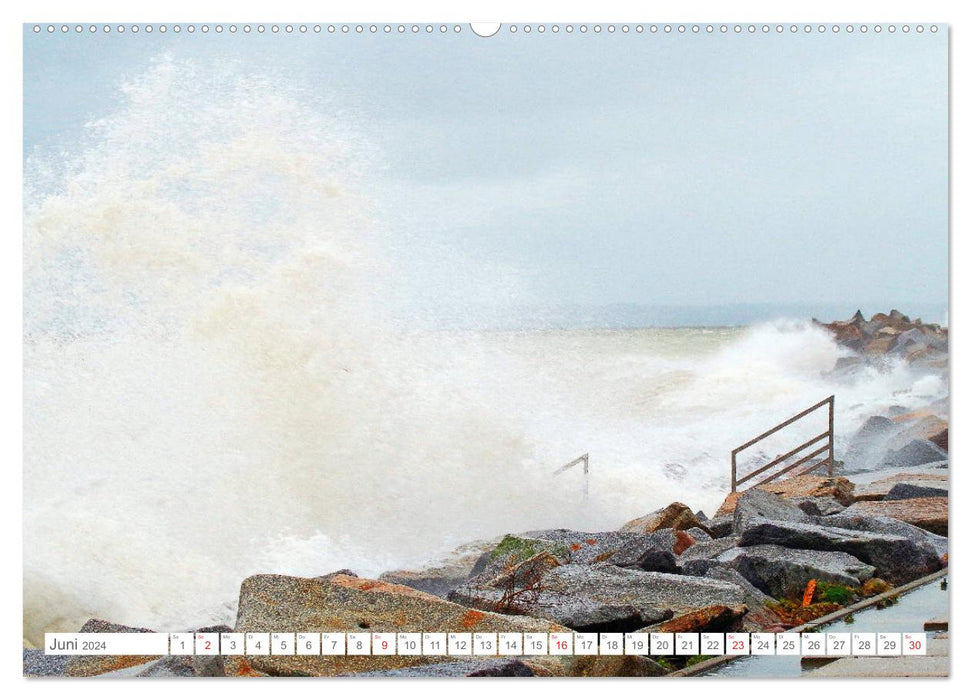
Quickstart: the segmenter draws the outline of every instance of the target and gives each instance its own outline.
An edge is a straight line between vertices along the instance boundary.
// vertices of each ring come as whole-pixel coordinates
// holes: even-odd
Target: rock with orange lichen
[[[844,477],[832,477],[809,474],[783,479],[765,484],[759,488],[787,499],[810,497],[831,497],[846,507],[854,501],[852,497],[854,484]]]
[[[860,501],[842,513],[848,518],[857,515],[889,517],[945,537],[948,535],[948,496],[932,496],[926,497],[909,498],[900,500]]]
[[[723,605],[715,605],[702,608],[674,618],[659,625],[656,631],[670,633],[711,632],[730,632],[741,631],[743,627],[743,619],[749,609],[744,605],[729,606]]]
[[[666,507],[630,521],[625,524],[620,528],[620,532],[651,533],[662,529],[687,530],[697,527],[704,531],[709,531],[690,508],[681,502],[674,502]]]
[[[429,594],[397,584],[336,574],[325,580],[276,575],[258,575],[247,578],[241,585],[236,632],[273,632],[285,631],[320,632],[543,632],[568,630],[547,621],[497,614],[470,609]],[[330,676],[446,662],[448,657],[410,656],[228,656],[223,659],[226,675]]]

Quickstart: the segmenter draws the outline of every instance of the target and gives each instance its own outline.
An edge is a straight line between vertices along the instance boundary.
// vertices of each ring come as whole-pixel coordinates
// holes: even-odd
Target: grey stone
[[[948,553],[948,538],[940,535],[935,534],[914,525],[892,518],[880,516],[853,514],[844,512],[836,515],[817,519],[815,524],[851,530],[896,535],[931,547],[939,558]]]
[[[775,545],[758,545],[728,550],[717,557],[717,561],[735,570],[761,591],[776,598],[797,598],[802,595],[809,581],[815,579],[855,587],[872,578],[875,568],[844,552],[832,551],[826,552],[786,548]]]
[[[736,534],[741,533],[752,519],[761,519],[778,521],[809,522],[809,517],[794,504],[776,494],[757,488],[753,488],[744,492],[736,503],[733,516],[733,529]]]
[[[426,570],[421,572],[393,571],[382,573],[378,580],[406,586],[441,597],[446,598],[449,592],[465,582],[469,576],[467,571],[466,574],[452,577],[445,575],[438,576],[434,570]]]
[[[698,543],[684,551],[678,558],[679,565],[685,566],[687,562],[695,560],[710,559],[714,559],[723,552],[738,546],[739,537],[726,537],[722,538]]]
[[[734,517],[730,514],[713,518],[704,524],[714,538],[723,538],[733,535],[734,521]]]
[[[806,497],[794,499],[790,501],[806,514],[812,516],[829,516],[843,511],[847,507],[830,497]]]
[[[686,531],[696,542],[703,542],[710,541],[714,538],[707,532],[699,528],[692,528]]]
[[[752,610],[776,602],[774,598],[759,589],[737,571],[719,562],[713,562],[713,565],[708,567],[704,576],[725,581],[739,586],[744,592],[743,602]]]
[[[895,584],[905,583],[940,569],[941,565],[935,550],[928,543],[890,534],[853,530],[809,524],[777,521],[761,521],[750,524],[740,536],[739,547],[767,544],[773,544],[794,549],[806,549],[822,551],[841,551],[852,555],[862,561],[875,567],[875,575]]]
[[[930,338],[917,328],[912,328],[900,334],[893,348],[889,354],[898,355],[905,358],[909,353],[930,347]]]
[[[896,500],[902,500],[925,497],[938,496],[948,496],[948,487],[947,482],[924,481],[924,482],[909,481],[905,482],[899,482],[891,488],[884,499],[889,501]]]
[[[931,441],[922,438],[913,440],[897,450],[889,450],[881,461],[883,467],[894,468],[902,468],[913,467],[948,460],[948,453],[942,450]]]
[[[68,661],[73,657],[68,655],[46,655],[43,649],[35,649],[23,648],[23,676],[64,676]]]
[[[680,573],[680,568],[677,563],[677,559],[673,552],[657,549],[650,549],[631,557],[621,552],[609,558],[607,562],[614,565],[626,568],[635,568],[646,571],[674,573]]]
[[[636,560],[648,552],[656,550],[672,551],[674,546],[673,532],[669,530],[645,534],[615,531],[603,532],[582,532],[563,529],[536,531],[524,533],[522,537],[557,543],[565,547],[569,552],[571,564],[590,564],[615,559],[626,562],[618,565],[632,566]]]
[[[318,576],[313,579],[317,581],[328,582],[336,576],[342,576],[359,577],[356,573],[348,569],[341,569],[324,575]]]

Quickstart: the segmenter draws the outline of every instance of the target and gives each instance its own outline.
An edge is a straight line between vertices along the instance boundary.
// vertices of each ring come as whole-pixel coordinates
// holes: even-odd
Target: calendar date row
[[[926,633],[663,633],[659,632],[619,633],[405,632],[259,632],[237,633],[48,633],[45,637],[45,653],[49,655],[266,655],[459,656],[616,655],[683,656],[764,655],[833,656],[926,655]]]

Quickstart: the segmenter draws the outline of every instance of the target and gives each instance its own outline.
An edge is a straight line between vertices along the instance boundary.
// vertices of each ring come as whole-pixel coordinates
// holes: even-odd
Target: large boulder
[[[854,556],[838,551],[820,551],[793,549],[772,545],[757,545],[729,550],[718,556],[716,561],[735,570],[760,590],[773,597],[795,599],[801,596],[809,581],[815,579],[856,587],[873,577],[874,567],[863,563]]]
[[[896,448],[901,447],[913,439],[930,439],[942,431],[948,429],[948,421],[939,415],[940,411],[932,409],[928,406],[912,412],[908,412],[894,417],[894,422],[898,424],[898,431],[894,437],[890,446]]]
[[[947,473],[898,473],[869,483],[857,484],[854,490],[854,501],[876,501],[885,499],[897,484],[904,483],[910,483],[931,488],[943,489],[946,495],[949,479]],[[939,472],[945,470],[933,470]]]
[[[503,589],[487,586],[462,586],[451,594],[450,599],[470,607],[528,615],[553,621],[578,631],[631,631],[668,618],[675,614],[714,604],[736,605],[743,602],[743,592],[738,586],[713,579],[698,578],[632,569],[602,563],[590,565],[563,565],[547,571],[532,589],[519,596],[511,596]]]
[[[881,516],[893,518],[918,527],[938,535],[947,536],[948,532],[948,500],[947,496],[909,498],[902,500],[862,501],[855,504],[842,513],[847,516],[862,515]]]
[[[816,524],[850,530],[887,534],[899,536],[932,548],[940,559],[948,553],[948,538],[934,534],[926,530],[893,518],[884,516],[864,515],[857,512],[843,512],[836,515],[817,519]]]
[[[754,519],[779,520],[797,522],[809,522],[811,518],[795,504],[788,501],[782,497],[768,491],[763,488],[754,488],[744,492],[736,503],[733,516],[733,528],[736,533],[742,532],[748,523]]]
[[[92,676],[142,665],[161,658],[157,656],[137,656],[94,655],[90,656],[71,656],[64,667],[64,676]],[[131,627],[98,619],[90,619],[79,629],[79,633],[144,633],[155,631],[147,628]]]
[[[771,544],[789,548],[848,553],[865,563],[875,567],[875,575],[896,584],[905,583],[940,569],[941,565],[936,551],[929,544],[890,534],[859,531],[810,524],[776,521],[761,521],[749,525],[740,535],[739,542],[740,547]]]
[[[930,497],[948,497],[948,483],[934,480],[915,480],[913,481],[905,481],[894,484],[883,500],[887,501],[902,500]]]
[[[623,532],[648,533],[667,528],[678,530],[688,530],[696,527],[706,531],[709,530],[687,506],[679,502],[674,502],[666,507],[630,521],[625,524],[619,529]]]
[[[911,441],[899,449],[892,449],[887,452],[881,461],[881,465],[886,468],[905,468],[937,463],[948,460],[948,454],[929,439],[919,438]]]
[[[255,575],[242,581],[235,632],[274,632],[294,630],[310,632],[547,632],[568,630],[543,620],[494,614],[469,609],[426,593],[395,584],[337,574],[327,581],[278,575]],[[242,656],[225,658],[226,675],[331,676],[451,661],[446,657],[400,656]]]

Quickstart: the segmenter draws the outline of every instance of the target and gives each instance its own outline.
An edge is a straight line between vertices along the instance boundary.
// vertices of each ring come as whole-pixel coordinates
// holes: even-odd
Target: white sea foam
[[[893,404],[917,405],[946,392],[946,384],[898,365],[838,380],[823,378],[841,353],[824,331],[804,322],[782,322],[741,329],[490,332],[408,332],[382,319],[384,278],[395,270],[368,219],[368,203],[355,194],[367,176],[368,144],[331,118],[327,106],[228,68],[219,74],[164,60],[125,87],[125,103],[113,116],[91,124],[84,149],[67,163],[36,158],[29,167],[25,238],[24,520],[25,637],[37,643],[43,631],[73,630],[90,615],[164,630],[231,620],[239,580],[257,571],[315,575],[346,566],[366,575],[432,558],[467,540],[538,527],[611,528],[674,499],[711,510],[725,493],[730,448],[811,403],[836,392],[841,441],[871,412]],[[583,502],[579,472],[552,478],[554,468],[587,451],[591,454],[590,497]]]

